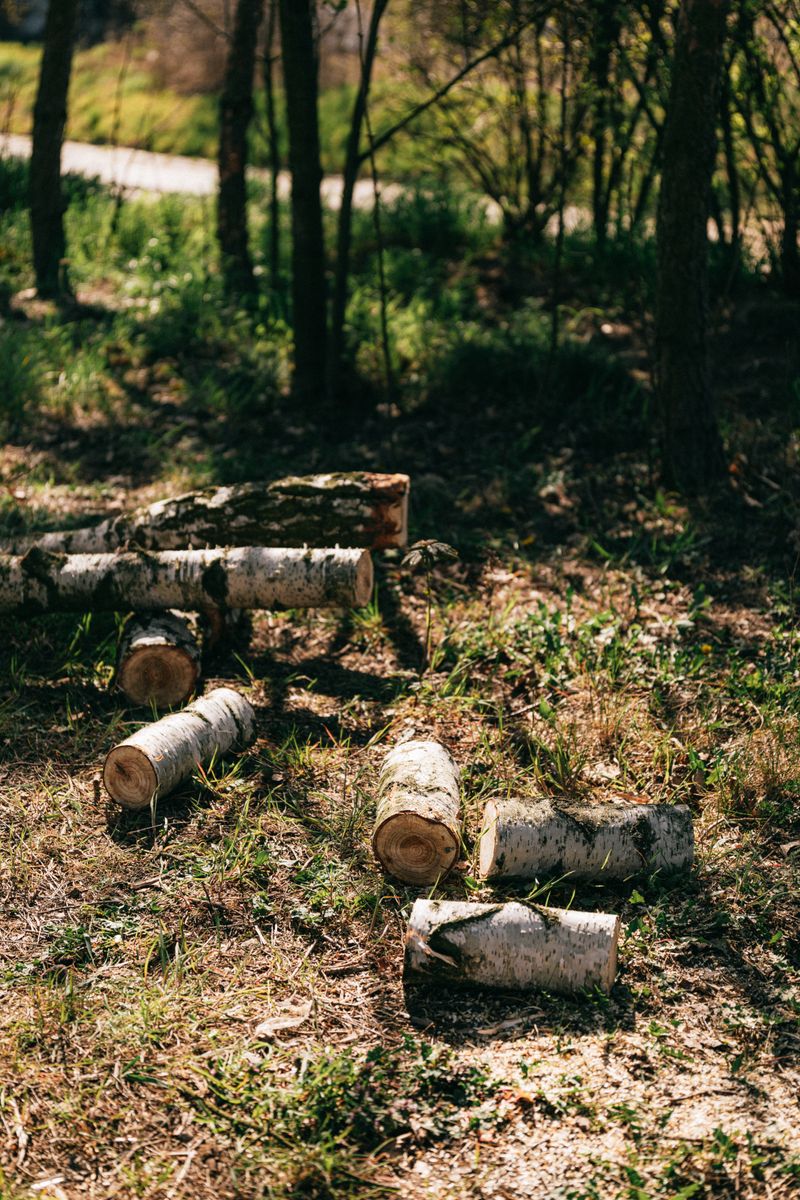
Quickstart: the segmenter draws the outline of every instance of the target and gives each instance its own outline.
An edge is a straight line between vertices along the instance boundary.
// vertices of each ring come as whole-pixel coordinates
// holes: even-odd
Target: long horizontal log
[[[405,947],[404,974],[409,981],[419,976],[442,985],[466,984],[521,991],[537,989],[569,993],[596,986],[606,993],[614,986],[620,919],[611,914],[575,912],[514,902],[493,904],[419,899],[415,902],[410,916]]]
[[[28,615],[54,611],[120,611],[250,609],[309,607],[363,607],[371,595],[373,575],[369,551],[354,549],[279,549],[245,547],[232,549],[64,555],[33,548],[23,557],[0,557],[0,610]]]
[[[103,782],[111,798],[125,808],[141,809],[170,792],[191,775],[198,765],[203,765],[237,745],[245,745],[253,738],[256,714],[247,699],[230,688],[217,688],[180,712],[169,715],[141,729],[109,752],[103,768]]]
[[[531,879],[564,874],[583,879],[620,879],[644,872],[685,870],[693,863],[694,839],[691,813],[686,806],[657,805],[575,804],[558,809],[547,797],[533,801],[503,800],[490,801],[486,804],[479,851],[479,870],[482,877]]]
[[[458,770],[449,752],[438,742],[414,740],[395,746],[386,756],[380,771],[373,843],[374,853],[388,873],[406,882],[420,886],[434,883],[449,872],[457,860],[460,842],[459,800],[460,794]]]
[[[407,518],[410,481],[408,475],[365,472],[340,473],[291,477],[270,483],[249,483],[197,490],[112,517],[94,526],[68,531],[58,531],[5,543],[8,553],[21,554],[34,545],[49,551],[68,553],[104,553],[135,546],[154,551],[222,546],[347,546],[374,550],[406,546],[408,538]]]

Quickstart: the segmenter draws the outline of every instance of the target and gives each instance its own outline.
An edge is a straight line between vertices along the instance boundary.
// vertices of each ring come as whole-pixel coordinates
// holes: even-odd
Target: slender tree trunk
[[[283,69],[289,136],[289,164],[292,176],[292,295],[294,346],[293,393],[299,401],[320,403],[326,393],[326,289],[321,194],[321,171],[317,103],[317,59],[314,33],[315,7],[311,0],[280,0],[280,14]]]
[[[597,8],[594,30],[594,41],[591,65],[594,94],[592,106],[593,174],[592,185],[592,203],[594,232],[598,248],[602,250],[607,238],[609,213],[609,190],[607,186],[607,164],[610,87],[611,55],[617,28],[616,8],[617,0],[601,0]]]
[[[360,144],[377,47],[380,22],[389,0],[374,0],[362,59],[360,83],[352,111],[343,174],[343,189],[337,229],[337,252],[333,287],[331,327],[330,393],[337,399],[341,397],[345,350],[345,323],[347,302],[352,224],[353,196],[362,160]]]
[[[657,398],[662,465],[666,484],[696,494],[723,473],[723,457],[711,392],[707,346],[708,274],[707,225],[711,176],[714,160],[721,58],[727,13],[727,0],[683,0],[679,13],[671,88],[664,139],[662,182],[657,217],[658,277],[656,312],[657,336]]]
[[[34,111],[32,155],[30,166],[30,204],[34,267],[39,296],[52,297],[70,291],[64,261],[66,247],[63,218],[65,206],[61,185],[61,152],[67,116],[67,100],[77,22],[78,0],[50,0],[45,27],[43,52]]]
[[[218,156],[219,180],[217,227],[223,278],[226,290],[232,297],[255,291],[255,282],[249,246],[247,217],[246,172],[248,156],[248,132],[253,113],[253,80],[257,33],[263,15],[263,0],[238,0],[236,7],[220,102],[220,126]]]
[[[741,237],[741,191],[733,132],[730,69],[726,66],[722,78],[722,92],[721,115],[723,141],[728,189],[731,226],[730,246],[732,261],[738,256]]]
[[[273,294],[277,294],[280,276],[280,226],[279,177],[281,166],[280,141],[275,109],[274,74],[273,50],[277,20],[278,0],[269,0],[267,30],[263,67],[263,74],[270,169],[269,232],[269,272],[270,288]]]
[[[781,242],[781,271],[784,290],[791,296],[800,295],[800,252],[798,248],[798,236],[800,232],[798,183],[793,161],[787,161],[782,172],[783,207],[783,226]]]

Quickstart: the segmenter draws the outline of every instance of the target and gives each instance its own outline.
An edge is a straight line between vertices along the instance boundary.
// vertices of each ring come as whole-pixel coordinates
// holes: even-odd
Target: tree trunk
[[[247,215],[246,172],[248,157],[248,133],[253,111],[253,79],[258,28],[263,14],[263,0],[237,0],[232,35],[228,50],[223,86],[220,98],[220,122],[218,155],[219,183],[217,214],[217,230],[220,249],[222,273],[226,291],[234,297],[256,290],[249,247]]]
[[[275,108],[273,47],[274,43],[278,8],[278,0],[268,0],[268,13],[266,43],[264,52],[263,75],[270,169],[269,234],[269,271],[270,287],[274,295],[278,292],[280,277],[280,224],[279,177],[281,166],[280,141]]]
[[[554,875],[603,880],[624,878],[644,872],[686,870],[692,865],[694,840],[691,813],[686,806],[654,805],[579,805],[560,810],[545,798],[532,802],[501,800],[487,802],[480,840],[479,867],[482,878],[543,878]]]
[[[537,989],[568,993],[596,987],[607,993],[614,984],[620,921],[618,916],[600,913],[582,913],[513,902],[492,904],[418,899],[412,909],[406,940],[404,975],[410,981],[417,975],[448,987],[459,983],[522,991]]]
[[[44,297],[56,297],[70,291],[65,266],[64,202],[61,184],[61,152],[67,116],[67,101],[77,20],[78,0],[51,0],[48,6],[38,87],[34,109],[32,151],[30,166],[30,205],[34,268],[38,293]]]
[[[800,194],[794,163],[786,161],[782,169],[783,215],[783,225],[781,241],[781,272],[783,289],[790,296],[800,296],[800,252],[798,246],[799,223],[798,218],[798,205]]]
[[[451,755],[442,745],[433,741],[409,741],[393,748],[384,760],[379,776],[376,821],[373,837],[373,851],[387,873],[416,886],[433,884],[447,874],[457,860],[461,839],[459,812],[459,774]]]
[[[684,0],[679,12],[671,87],[664,138],[662,179],[657,218],[658,283],[656,308],[657,340],[657,399],[662,462],[665,482],[692,494],[701,491],[723,473],[724,463],[710,385],[707,345],[708,271],[707,228],[710,183],[714,159],[721,56],[725,33],[727,0]]]
[[[376,550],[408,544],[408,505],[410,481],[408,475],[354,472],[291,477],[268,484],[250,483],[195,491],[112,517],[95,526],[68,531],[56,531],[5,543],[6,552],[20,554],[33,546],[50,551],[68,553],[103,553],[134,545],[154,551],[214,546],[346,545]]]
[[[593,25],[591,67],[593,91],[592,108],[593,169],[592,174],[592,207],[594,232],[598,248],[602,250],[606,242],[608,230],[610,193],[607,180],[608,133],[610,108],[610,81],[612,52],[618,33],[617,0],[601,0],[595,7],[595,19]]]
[[[315,7],[311,0],[280,0],[280,15],[283,68],[289,138],[289,164],[292,177],[292,295],[294,347],[293,393],[300,401],[318,405],[324,401],[326,380],[326,298],[323,230],[320,188],[321,176],[317,102],[317,59],[314,34]]]
[[[368,602],[372,589],[373,571],[369,551],[345,549],[316,550],[249,548],[106,554],[58,554],[34,547],[23,557],[0,557],[0,611],[29,615],[47,612],[189,610],[293,608],[298,607],[361,607]]]
[[[180,783],[189,778],[198,766],[206,765],[237,745],[246,745],[253,737],[255,726],[255,712],[247,699],[229,688],[217,688],[179,713],[169,715],[142,729],[112,749],[106,758],[103,770],[104,785],[111,798],[124,807],[132,809],[144,808],[175,789]]]
[[[348,289],[352,224],[353,197],[361,163],[360,144],[378,42],[380,22],[389,0],[375,0],[373,6],[361,64],[360,82],[352,110],[343,174],[342,197],[337,226],[337,250],[333,290],[331,325],[331,381],[330,394],[335,399],[342,399],[342,382],[345,354],[345,325]]]

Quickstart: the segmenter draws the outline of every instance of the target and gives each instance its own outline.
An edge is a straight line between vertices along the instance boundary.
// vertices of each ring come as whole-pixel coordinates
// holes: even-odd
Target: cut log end
[[[372,595],[374,576],[373,562],[369,551],[364,551],[361,555],[356,568],[355,593],[355,607],[364,607],[369,603]]]
[[[374,853],[388,873],[411,884],[421,886],[432,884],[449,872],[458,859],[459,842],[453,831],[441,823],[410,812],[401,812],[387,819],[376,829],[373,840]]]
[[[152,703],[159,709],[184,704],[196,689],[199,675],[198,662],[183,647],[163,645],[150,645],[135,649],[120,665],[117,682],[119,687],[133,705],[148,705]]]
[[[103,775],[104,786],[113,800],[125,808],[140,809],[148,806],[156,792],[158,785],[156,772],[147,755],[135,746],[121,744],[110,751],[104,764]]]

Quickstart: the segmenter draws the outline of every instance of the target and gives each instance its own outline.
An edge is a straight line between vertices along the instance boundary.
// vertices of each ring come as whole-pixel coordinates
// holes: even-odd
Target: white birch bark
[[[286,478],[272,483],[249,483],[199,490],[115,516],[88,528],[53,532],[5,543],[8,553],[23,553],[33,545],[54,553],[104,553],[135,545],[150,551],[225,546],[349,546],[376,550],[408,544],[408,502],[410,482],[407,475],[366,472],[341,473]]]
[[[245,614],[239,609],[227,610],[208,610],[201,615],[175,611],[132,614],[126,623],[118,647],[114,682],[131,704],[170,708],[185,703],[196,690],[204,659],[222,639],[240,638],[246,626]]]
[[[575,805],[557,809],[547,797],[532,801],[502,800],[487,802],[479,846],[479,874],[485,878],[514,877],[528,879],[564,874],[585,879],[619,879],[643,872],[687,870],[692,864],[694,848],[692,816],[687,806],[617,804]]]
[[[141,809],[170,792],[191,775],[198,765],[206,765],[216,756],[221,756],[235,746],[247,744],[252,738],[255,726],[255,713],[247,699],[230,688],[219,688],[196,700],[181,712],[168,715],[155,723],[144,727],[108,752],[103,771],[104,786],[113,800],[126,808]]]
[[[131,704],[138,705],[154,705],[158,709],[184,704],[196,689],[200,673],[202,652],[200,635],[195,622],[186,615],[172,611],[129,618],[124,628],[118,649],[115,682]]]
[[[387,755],[382,765],[378,785],[375,828],[373,835],[373,852],[388,873],[409,883],[421,886],[433,883],[446,874],[457,861],[461,837],[459,813],[459,772],[449,752],[439,742],[414,740],[397,745]]]
[[[32,548],[24,557],[0,557],[0,611],[18,612],[24,615],[53,611],[150,611],[158,609],[206,610],[230,608],[359,607],[367,603],[372,591],[373,571],[369,552],[357,549],[274,549],[255,547],[229,549],[63,555]]]
[[[460,983],[510,990],[544,990],[569,993],[595,987],[609,993],[615,978],[620,920],[616,915],[568,911],[515,902],[491,904],[418,899],[413,906],[406,939],[404,972],[407,978],[424,977],[447,986]]]

